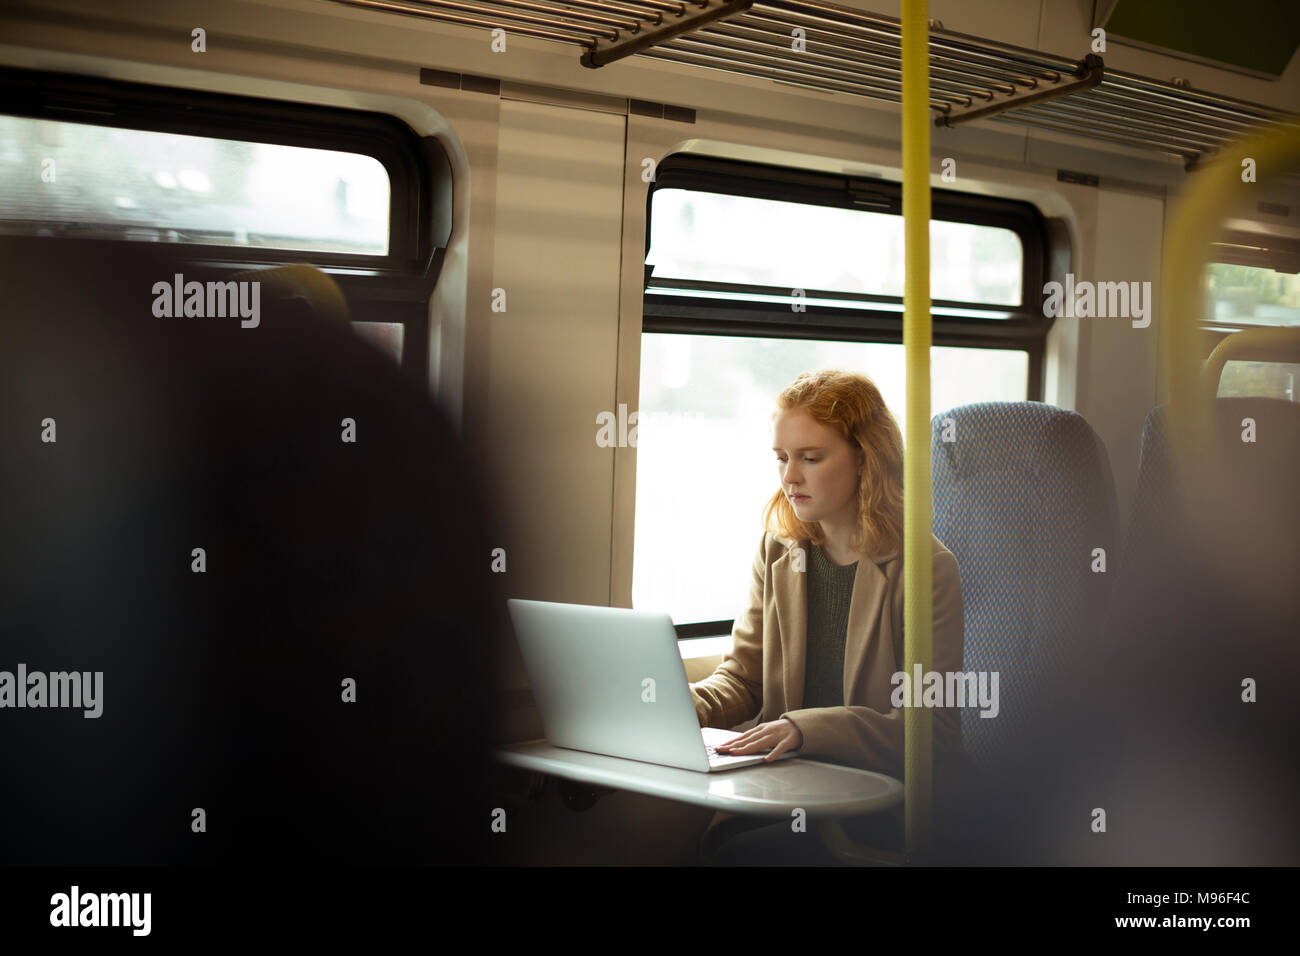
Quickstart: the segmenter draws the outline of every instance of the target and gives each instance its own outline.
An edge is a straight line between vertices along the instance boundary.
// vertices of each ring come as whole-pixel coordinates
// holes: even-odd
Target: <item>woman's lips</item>
[[[801,495],[792,495],[791,497],[792,501],[796,502],[800,502],[809,500],[809,496]]]

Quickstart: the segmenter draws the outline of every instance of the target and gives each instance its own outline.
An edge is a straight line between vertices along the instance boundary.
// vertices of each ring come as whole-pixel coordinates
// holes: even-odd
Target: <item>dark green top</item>
[[[819,546],[814,545],[809,548],[807,591],[807,640],[803,708],[843,706],[844,663],[848,617],[857,563],[841,567],[832,563]]]

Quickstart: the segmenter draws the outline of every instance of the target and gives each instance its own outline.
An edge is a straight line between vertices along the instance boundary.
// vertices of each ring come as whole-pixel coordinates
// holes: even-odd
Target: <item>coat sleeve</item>
[[[794,722],[804,737],[800,752],[863,769],[885,773],[902,779],[904,771],[904,708],[892,708],[883,712],[864,705],[794,710],[780,715]],[[935,551],[933,558],[932,583],[932,670],[943,674],[960,672],[963,664],[964,618],[959,573],[955,558],[948,551]],[[960,752],[960,707],[935,708],[932,726],[934,755]],[[896,656],[899,670],[904,669],[900,628]]]
[[[689,685],[701,726],[728,729],[755,716],[762,707],[762,653],[764,588],[767,535],[765,531],[752,565],[752,575],[748,610],[735,621],[732,634],[733,646],[710,677]]]

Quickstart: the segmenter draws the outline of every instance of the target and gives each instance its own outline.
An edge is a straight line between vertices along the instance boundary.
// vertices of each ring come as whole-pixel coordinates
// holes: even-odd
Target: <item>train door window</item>
[[[659,166],[649,201],[639,404],[633,606],[665,608],[679,625],[679,637],[730,633],[731,617],[746,599],[761,510],[777,487],[768,423],[776,394],[801,371],[832,367],[862,371],[874,380],[905,433],[905,371],[902,341],[903,233],[898,184],[697,157],[671,157]],[[932,411],[978,401],[1041,399],[1041,362],[1050,321],[1040,307],[1047,244],[1040,215],[1026,204],[935,191],[932,203]],[[684,504],[697,506],[690,521],[709,544],[682,551],[679,522]],[[732,586],[716,587],[720,570]]]
[[[357,332],[420,380],[427,377],[428,304],[449,232],[450,180],[446,157],[397,120],[380,114],[7,68],[0,79],[0,243],[59,242],[61,249],[91,251],[100,243],[157,242],[181,269],[187,262],[216,273],[306,261],[331,274],[345,295]]]

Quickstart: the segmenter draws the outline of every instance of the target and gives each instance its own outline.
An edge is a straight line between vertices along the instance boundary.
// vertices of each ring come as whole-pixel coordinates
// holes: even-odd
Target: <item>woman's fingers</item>
[[[718,750],[730,749],[744,744],[748,742],[757,728],[753,728],[749,731],[745,732],[734,738],[724,743],[717,745]]]
[[[716,749],[720,752],[736,755],[746,754],[765,749],[772,751],[765,755],[765,760],[771,761],[788,751],[794,749],[802,743],[802,736],[793,724],[787,721],[777,721],[757,726],[727,743],[718,745]]]
[[[735,748],[749,745],[767,734],[767,725],[759,725],[747,731],[723,745],[728,748]]]
[[[772,761],[778,758],[781,754],[794,748],[795,742],[795,737],[792,733],[782,738],[776,745],[769,754],[765,755],[764,759],[767,761]]]
[[[742,750],[749,750],[770,736],[770,732],[765,725],[753,728],[749,731],[725,744],[717,746],[717,750],[725,750],[738,753]]]

